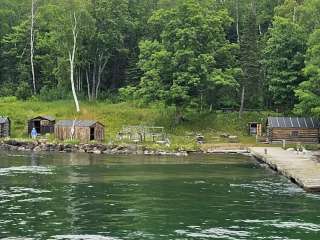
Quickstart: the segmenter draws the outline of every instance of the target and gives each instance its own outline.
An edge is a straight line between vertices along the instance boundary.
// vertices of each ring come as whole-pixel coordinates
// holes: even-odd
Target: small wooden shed
[[[96,141],[100,142],[104,140],[104,133],[105,129],[104,125],[98,122],[99,121],[89,120],[61,120],[56,123],[55,128],[55,137],[60,140],[78,140],[81,142],[85,142]]]
[[[0,138],[3,138],[10,137],[11,133],[11,122],[9,118],[7,117],[1,117],[0,115]]]
[[[275,142],[279,142],[285,140],[289,142],[300,143],[319,143],[319,126],[320,128],[319,120],[311,117],[269,117],[267,121],[267,138],[269,143]]]
[[[258,136],[258,137],[262,136],[262,124],[257,122],[249,122],[248,125],[248,134],[251,136]]]
[[[54,129],[55,123],[56,121],[54,117],[50,116],[39,116],[34,118],[33,118],[28,121],[28,135],[30,135],[33,128],[35,128],[38,134],[40,135],[44,135],[48,133],[54,133]]]

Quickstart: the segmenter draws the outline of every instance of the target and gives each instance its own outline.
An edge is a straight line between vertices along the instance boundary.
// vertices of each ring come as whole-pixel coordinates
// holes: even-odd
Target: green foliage
[[[21,100],[25,100],[32,96],[32,92],[28,84],[29,83],[24,82],[21,82],[19,86],[17,88],[16,94],[17,98]]]
[[[119,91],[119,96],[121,100],[125,102],[127,101],[131,101],[135,99],[136,87],[130,86],[128,86],[124,88],[120,88]]]
[[[0,98],[0,102],[5,103],[13,103],[17,101],[17,98],[14,96],[9,96],[7,97],[2,97]]]
[[[151,25],[157,32],[153,40],[145,40],[140,43],[140,47],[139,66],[143,73],[138,89],[137,94],[144,102],[148,103],[158,101],[163,101],[169,106],[174,105],[180,111],[188,106],[199,106],[205,104],[212,104],[210,96],[217,94],[221,88],[237,89],[236,76],[238,71],[234,65],[234,60],[231,51],[235,46],[227,42],[224,27],[229,25],[231,20],[225,11],[213,12],[196,1],[188,0],[189,1],[178,2],[177,7],[167,10],[163,9],[155,12],[149,21]]]
[[[76,90],[80,100],[101,100],[105,102],[130,101],[138,101],[138,105],[164,103],[176,110],[178,119],[190,109],[204,113],[204,109],[239,108],[240,103],[241,87],[245,87],[245,108],[275,108],[289,112],[297,102],[296,112],[300,114],[305,113],[318,115],[317,68],[319,67],[316,61],[316,32],[320,27],[320,0],[169,0],[97,0],[93,1],[73,0],[47,1],[36,1],[35,21],[34,58],[37,91],[38,95],[32,98],[48,101],[69,99],[71,94],[69,67],[69,54],[73,41],[72,36],[73,14],[77,19],[77,52],[75,62],[75,76]],[[0,97],[15,96],[21,99],[27,99],[31,97],[32,80],[30,62],[30,19],[31,1],[11,0],[0,0]],[[308,58],[304,69],[304,60],[306,53]]]
[[[253,108],[260,108],[262,105],[262,91],[261,72],[259,60],[260,58],[259,54],[258,41],[258,36],[257,17],[254,7],[256,7],[252,3],[252,7],[248,9],[248,13],[245,19],[245,25],[241,35],[240,46],[241,54],[240,52],[241,65],[243,72],[243,77],[241,83],[242,86],[245,90],[245,106]]]
[[[313,115],[320,116],[320,88],[319,90],[320,82],[320,29],[317,29],[310,37],[308,44],[308,49],[306,57],[306,65],[304,69],[304,73],[307,79],[307,80],[301,83],[299,88],[296,90],[296,94],[299,99],[299,103],[296,107],[296,112],[300,114],[308,114]]]
[[[304,54],[306,50],[305,35],[302,28],[288,19],[278,17],[273,21],[273,26],[270,30],[270,36],[266,44],[266,47],[264,51],[265,64],[267,73],[267,79],[271,96],[273,101],[276,106],[280,107],[284,110],[292,108],[296,102],[294,91],[297,86],[303,81],[302,70],[304,66]]]

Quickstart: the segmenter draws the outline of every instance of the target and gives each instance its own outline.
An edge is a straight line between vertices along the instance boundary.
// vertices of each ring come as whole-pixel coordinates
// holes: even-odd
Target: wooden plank
[[[320,192],[320,163],[314,160],[312,154],[306,154],[288,151],[281,149],[283,148],[263,147],[253,147],[249,149],[253,156],[269,165],[270,167],[286,177],[307,191],[314,192]],[[266,155],[265,150],[267,153]]]

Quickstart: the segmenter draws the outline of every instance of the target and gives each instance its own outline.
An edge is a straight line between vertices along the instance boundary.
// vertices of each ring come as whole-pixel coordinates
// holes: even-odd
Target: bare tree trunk
[[[93,100],[94,102],[95,98],[96,93],[95,95],[96,85],[96,62],[94,62],[92,77],[92,82],[91,97],[92,102]]]
[[[81,92],[81,70],[79,67],[78,74],[78,92]]]
[[[239,0],[236,0],[236,26],[237,38],[237,42],[240,43],[240,39],[239,24]]]
[[[95,99],[99,98],[98,97],[99,90],[101,82],[101,77],[105,69],[106,65],[108,61],[108,56],[103,63],[102,63],[104,56],[103,52],[99,57],[99,61],[98,74],[98,80],[95,92]]]
[[[244,105],[245,93],[245,86],[243,86],[242,89],[241,99],[241,103],[239,113],[239,119],[240,117],[241,119],[242,115],[244,109]]]
[[[86,69],[86,74],[87,86],[88,96],[88,100],[91,101],[91,97],[90,84],[88,72]]]
[[[76,107],[76,111],[79,112],[80,112],[80,108],[76,92],[74,82],[74,63],[76,50],[77,38],[77,19],[75,13],[74,14],[74,24],[72,32],[73,36],[73,46],[72,53],[69,51],[70,70],[70,77],[72,89],[72,91]]]
[[[258,25],[259,29],[259,34],[262,35],[262,33],[261,24]]]
[[[201,90],[200,97],[200,113],[204,112],[203,111],[203,93]]]
[[[31,13],[31,20],[30,37],[30,55],[31,69],[32,75],[33,87],[33,91],[35,95],[36,93],[36,81],[35,77],[34,62],[34,34],[35,10],[35,6],[36,0],[32,0]]]

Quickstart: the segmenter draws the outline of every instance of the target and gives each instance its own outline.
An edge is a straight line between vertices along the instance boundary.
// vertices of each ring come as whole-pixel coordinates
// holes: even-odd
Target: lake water
[[[266,239],[297,240],[320,239],[320,195],[306,193],[287,180],[263,166],[259,166],[256,162],[248,157],[236,155],[201,156],[197,155],[186,158],[167,158],[128,156],[123,157],[80,154],[37,154],[7,153],[1,152],[0,157],[0,239],[68,239],[77,240],[84,239],[119,240],[123,239],[142,240],[175,240],[214,239],[239,240],[244,239]]]

